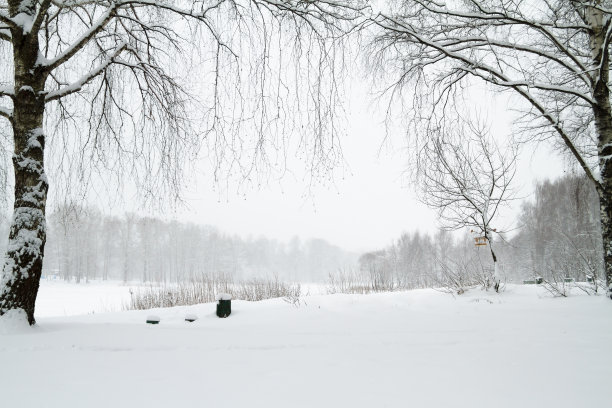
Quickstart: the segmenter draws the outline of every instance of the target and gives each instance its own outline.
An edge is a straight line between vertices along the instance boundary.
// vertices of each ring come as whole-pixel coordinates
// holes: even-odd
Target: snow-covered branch
[[[146,7],[158,10],[164,10],[183,17],[190,18],[204,22],[207,27],[212,31],[211,27],[207,23],[207,15],[210,11],[215,9],[227,0],[221,0],[198,12],[193,10],[179,8],[169,3],[160,2],[155,0],[121,0],[117,1],[111,1],[109,6],[74,43],[67,48],[59,55],[47,63],[47,70],[52,71],[64,63],[69,60],[88,44],[113,20],[130,19],[130,17],[120,14],[120,10],[130,10],[134,12],[135,8]],[[76,2],[62,2],[62,7],[80,7],[89,2]]]
[[[103,30],[106,25],[110,22],[115,14],[117,3],[113,6],[108,8],[85,33],[82,34],[79,39],[75,41],[72,45],[59,55],[47,63],[47,70],[52,71],[62,64],[67,61],[83,48],[94,38],[96,34]]]
[[[108,7],[94,20],[90,23],[85,31],[58,55],[45,64],[48,72],[52,71],[70,59],[101,34],[111,21],[115,21],[120,25],[122,20],[131,20],[139,9],[164,11],[184,19],[196,21],[204,26],[220,45],[231,51],[221,38],[213,24],[212,12],[217,11],[223,6],[233,7],[237,12],[242,9],[241,5],[230,0],[219,0],[208,3],[203,2],[188,8],[183,8],[171,2],[164,2],[156,0],[110,0],[106,3],[102,3]],[[273,15],[285,13],[305,21],[313,31],[317,33],[317,28],[313,24],[315,20],[329,27],[339,29],[339,21],[354,21],[362,16],[361,11],[365,9],[366,1],[325,1],[307,2],[291,0],[287,1],[265,0],[249,0],[256,7],[266,8]],[[81,8],[86,8],[93,4],[100,6],[100,2],[93,2],[89,0],[73,1],[52,0],[51,4],[60,10],[77,10]],[[38,17],[33,24],[34,28],[40,25],[41,21]],[[93,12],[86,17],[93,18],[97,13]],[[50,0],[45,0],[45,5]],[[87,20],[81,19],[82,23]]]
[[[11,19],[6,11],[0,10],[0,23],[2,23],[8,27],[11,28],[11,27],[15,27],[15,24],[13,20]]]
[[[0,86],[0,98],[3,97],[8,97],[13,98],[14,96],[14,92],[12,88],[13,87],[5,86]]]
[[[9,42],[12,40],[12,35],[9,28],[0,26],[0,40],[6,41]]]
[[[595,102],[588,93],[567,87],[560,86],[553,84],[548,84],[537,81],[515,80],[511,78],[500,69],[487,64],[480,59],[468,53],[459,52],[465,49],[478,48],[478,44],[474,45],[472,39],[467,38],[461,43],[463,47],[457,48],[449,46],[445,41],[438,41],[430,39],[424,35],[418,30],[398,19],[386,15],[381,21],[381,19],[376,20],[376,23],[385,30],[394,31],[401,35],[405,35],[415,42],[426,46],[431,49],[435,50],[441,55],[434,61],[427,60],[427,54],[423,53],[420,60],[416,60],[416,64],[430,64],[440,62],[444,59],[439,57],[445,57],[460,62],[464,65],[463,70],[474,75],[482,78],[501,86],[513,88],[522,87],[527,87],[558,92],[572,95],[582,99],[590,104]],[[530,51],[541,56],[546,56],[545,52]],[[495,45],[495,42],[491,42],[491,45]],[[510,47],[516,49],[518,47]]]
[[[103,62],[83,76],[75,82],[59,89],[48,93],[45,98],[46,102],[54,101],[79,91],[88,83],[103,73],[111,65],[112,65],[116,58],[126,49],[127,45],[123,43],[107,56],[107,57]]]
[[[560,22],[543,19],[531,19],[517,9],[512,12],[506,7],[494,9],[486,7],[482,1],[472,1],[467,3],[477,10],[471,11],[464,11],[448,8],[445,3],[426,0],[412,0],[424,10],[430,13],[441,16],[445,16],[462,20],[471,24],[481,22],[487,25],[493,24],[502,26],[514,25],[536,27],[545,27],[557,29],[576,29],[585,30],[590,29],[588,25],[579,23],[569,24],[564,24]]]
[[[445,47],[458,46],[464,49],[466,48],[483,49],[487,48],[490,49],[498,48],[522,52],[526,55],[531,55],[536,58],[541,57],[545,59],[556,63],[560,67],[574,74],[576,78],[580,78],[585,86],[592,86],[592,81],[588,74],[590,71],[579,61],[572,56],[567,62],[565,58],[567,55],[559,55],[544,48],[537,48],[530,46],[521,44],[520,42],[511,42],[489,37],[479,36],[474,37],[470,36],[462,36],[458,38],[451,38],[445,41]],[[582,98],[583,93],[579,92]]]
[[[10,120],[12,119],[12,115],[13,113],[12,109],[0,106],[0,116],[3,117],[4,117]]]
[[[39,6],[30,31],[34,35],[38,35],[41,26],[47,15],[48,10],[51,5],[52,0],[42,0]]]
[[[459,73],[468,74],[500,87],[516,91],[560,137],[594,185],[601,187],[600,180],[587,156],[575,142],[579,136],[565,126],[563,116],[568,109],[593,109],[597,104],[593,91],[595,73],[589,60],[590,53],[574,38],[584,35],[585,27],[581,24],[561,24],[556,20],[546,23],[529,19],[520,13],[520,6],[510,2],[499,2],[504,5],[495,10],[487,9],[482,1],[475,0],[468,3],[479,11],[458,12],[447,10],[447,6],[418,0],[395,13],[379,14],[371,21],[381,29],[381,33],[375,40],[380,54],[390,53],[407,62],[401,73],[402,82],[409,80],[427,81],[423,75],[429,73],[437,79],[432,83],[437,84],[440,97],[458,84]],[[513,25],[525,26],[527,31],[512,32]],[[501,24],[495,19],[503,19],[508,24]],[[513,7],[517,8],[512,14],[508,10]]]

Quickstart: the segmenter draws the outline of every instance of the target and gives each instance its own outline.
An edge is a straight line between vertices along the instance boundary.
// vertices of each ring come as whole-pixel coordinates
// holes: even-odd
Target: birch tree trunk
[[[612,109],[610,109],[609,92],[607,85],[603,85],[601,91],[597,91],[595,97],[599,100],[601,97],[601,102],[595,110],[596,125],[598,129],[598,152],[601,180],[601,187],[597,189],[599,195],[604,261],[605,276],[606,282],[610,295],[612,296],[612,159],[612,117]],[[607,84],[608,71],[606,68],[606,79],[602,79],[602,84]],[[598,95],[601,92],[602,96]]]
[[[34,314],[35,304],[41,275],[46,234],[45,211],[48,185],[44,169],[44,153],[45,139],[42,127],[45,104],[44,86],[47,74],[38,63],[39,49],[38,36],[29,34],[19,26],[11,30],[13,41],[13,53],[15,72],[12,125],[14,140],[14,149],[13,162],[15,182],[15,194],[14,209],[5,261],[0,282],[0,315],[12,309],[21,309],[26,313],[29,324],[35,324]],[[9,11],[12,18],[20,12],[32,16],[35,12],[35,5],[30,9],[25,8],[18,2],[9,2]]]
[[[611,16],[605,16],[601,10],[595,7],[589,7],[587,18],[591,26],[590,39],[591,52],[593,60],[593,65],[599,73],[594,82],[593,97],[596,102],[593,106],[595,125],[598,138],[598,153],[600,176],[600,184],[596,186],[599,195],[604,261],[605,277],[608,290],[612,290],[612,159],[612,111],[610,100],[610,93],[608,85],[609,77],[609,52],[606,40],[608,33],[606,27],[610,23],[605,21]]]

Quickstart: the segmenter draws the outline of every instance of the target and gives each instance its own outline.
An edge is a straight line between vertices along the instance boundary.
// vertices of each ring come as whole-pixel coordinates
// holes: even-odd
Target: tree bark
[[[604,26],[604,17],[602,11],[594,7],[590,7],[587,16],[591,26],[590,39],[591,52],[593,60],[593,65],[598,76],[594,78],[593,97],[596,102],[593,107],[596,131],[598,138],[598,153],[600,176],[600,184],[596,186],[599,197],[604,260],[604,267],[606,283],[609,293],[612,289],[612,109],[610,103],[610,93],[608,85],[609,77],[609,52],[606,43],[607,30]]]
[[[15,192],[14,209],[5,261],[0,282],[0,315],[6,314],[9,310],[22,309],[31,325],[35,323],[34,310],[42,269],[46,232],[45,213],[48,185],[44,169],[44,153],[45,139],[43,131],[43,120],[45,104],[44,86],[47,74],[38,63],[39,47],[37,35],[30,35],[20,27],[11,29],[12,36],[15,73],[12,126],[14,141],[13,163],[15,182]],[[10,11],[12,16],[25,10],[14,8]],[[34,10],[26,10],[33,15]]]
[[[494,266],[493,279],[493,287],[496,292],[499,293],[500,284],[501,280],[498,276],[498,272],[497,257],[492,247],[492,241],[490,238],[489,234],[485,232],[485,236],[487,241],[489,245],[489,249],[491,254]]]

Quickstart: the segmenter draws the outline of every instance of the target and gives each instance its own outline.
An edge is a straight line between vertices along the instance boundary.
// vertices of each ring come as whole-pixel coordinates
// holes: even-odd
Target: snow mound
[[[157,324],[161,321],[161,318],[157,315],[148,315],[146,319],[147,324],[148,323]]]
[[[22,309],[11,309],[0,317],[0,334],[7,334],[18,333],[26,331],[30,329],[30,325],[29,325],[26,312]]]
[[[220,293],[222,294],[218,294],[216,298],[217,301],[222,300],[232,300],[232,295],[230,294],[224,293]]]

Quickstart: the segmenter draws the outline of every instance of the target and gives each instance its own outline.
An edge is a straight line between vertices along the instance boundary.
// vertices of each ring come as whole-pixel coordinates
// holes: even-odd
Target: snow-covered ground
[[[36,318],[45,317],[78,315],[121,311],[130,303],[131,291],[136,293],[140,290],[147,290],[152,284],[145,284],[140,282],[102,281],[93,280],[87,283],[83,282],[78,284],[61,280],[42,279],[36,303]],[[326,285],[314,283],[301,283],[301,292],[304,296],[327,293]]]
[[[64,316],[121,311],[130,301],[130,290],[137,290],[141,283],[123,283],[115,281],[92,281],[88,283],[71,283],[59,280],[42,279],[36,303],[36,318],[55,316]]]
[[[232,301],[233,314],[227,319],[217,319],[214,304],[149,311],[98,313],[92,315],[47,317],[39,310],[37,327],[15,327],[8,318],[0,321],[0,402],[1,407],[284,407],[556,407],[612,406],[608,385],[612,376],[612,301],[601,296],[576,295],[566,299],[551,298],[534,286],[510,286],[501,296],[476,290],[456,298],[433,290],[367,295],[320,295],[307,297],[299,308],[278,299],[252,303]],[[162,318],[159,325],[145,325],[146,316],[154,314]],[[67,302],[81,295],[72,294],[65,287],[62,293]],[[200,318],[191,324],[184,321],[186,314],[195,314]]]

